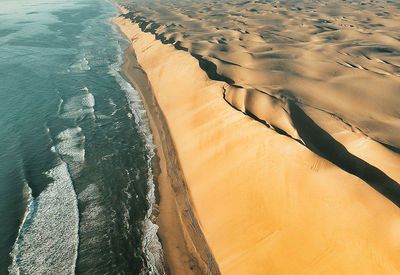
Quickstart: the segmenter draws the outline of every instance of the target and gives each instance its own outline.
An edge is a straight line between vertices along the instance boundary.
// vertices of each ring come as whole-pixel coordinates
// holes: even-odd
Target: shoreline
[[[169,134],[168,126],[162,113],[151,90],[151,86],[147,78],[146,74],[137,62],[133,48],[130,46],[124,53],[126,61],[121,68],[124,75],[139,93],[142,98],[149,119],[153,137],[153,142],[157,145],[156,152],[157,158],[153,158],[153,165],[156,182],[158,209],[158,215],[156,215],[156,224],[159,226],[158,235],[163,248],[165,268],[169,274],[204,274],[208,270],[214,270],[213,274],[219,274],[217,267],[209,267],[208,259],[210,259],[209,253],[204,246],[204,238],[196,232],[196,221],[193,222],[192,215],[188,215],[191,211],[188,207],[187,197],[183,186],[184,178],[180,169],[173,142]]]
[[[184,191],[177,184],[184,180],[180,169],[173,142],[169,134],[168,126],[155,98],[149,81],[145,72],[141,67],[136,58],[135,52],[131,44],[124,52],[125,62],[121,65],[121,70],[125,79],[136,89],[141,98],[149,120],[153,137],[153,141],[156,146],[155,155],[152,159],[154,178],[156,202],[156,207],[153,211],[155,222],[159,228],[157,234],[162,246],[162,258],[164,271],[168,274],[205,274],[209,268],[206,260],[208,256],[204,249],[198,249],[201,245],[202,239],[194,232],[192,223],[185,214],[189,211],[183,202],[185,196]],[[120,15],[111,21],[122,35],[131,42],[131,39],[121,30],[120,25],[115,21]],[[114,2],[113,4],[118,8],[121,14],[129,12],[128,10]],[[220,274],[217,266],[216,268],[216,274]]]

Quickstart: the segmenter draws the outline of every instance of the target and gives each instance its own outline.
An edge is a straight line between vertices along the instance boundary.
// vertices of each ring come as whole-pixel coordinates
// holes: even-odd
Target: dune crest
[[[211,66],[217,79],[238,86],[252,94],[256,91],[260,92],[257,98],[272,96],[279,98],[291,98],[304,110],[312,108],[313,119],[317,120],[320,115],[316,110],[333,115],[369,137],[378,141],[398,152],[400,148],[400,116],[399,112],[400,98],[400,5],[394,1],[344,1],[334,0],[322,2],[309,0],[305,1],[272,1],[258,0],[204,1],[198,2],[178,0],[172,1],[119,1],[131,11],[130,18],[140,26],[143,31],[150,32],[163,42],[172,44],[178,49],[187,51],[202,62],[209,72]],[[321,121],[319,125],[330,133],[332,131]],[[243,92],[238,90],[239,95],[232,95],[233,98],[241,97]],[[246,108],[250,111],[254,107],[250,103]],[[244,106],[232,104],[239,109]]]
[[[343,66],[320,57],[331,52],[310,51],[305,47],[296,47],[290,44],[323,37],[296,31],[295,17],[290,23],[293,28],[292,37],[274,34],[275,39],[282,42],[271,47],[261,35],[249,30],[252,20],[268,20],[277,28],[284,24],[283,19],[305,7],[282,8],[278,6],[268,19],[255,16],[239,19],[250,13],[260,13],[267,10],[262,1],[230,2],[229,6],[236,3],[243,13],[231,11],[229,15],[236,27],[224,28],[225,19],[218,14],[227,4],[218,1],[199,7],[194,2],[183,2],[176,6],[172,0],[151,8],[142,1],[135,1],[136,5],[125,5],[126,9],[134,10],[116,19],[116,23],[131,41],[140,65],[146,73],[159,106],[165,117],[177,153],[196,218],[222,274],[355,274],[400,274],[400,212],[398,206],[398,184],[400,180],[400,156],[393,150],[371,139],[368,135],[397,148],[398,137],[394,133],[379,132],[381,126],[369,117],[359,115],[377,109],[375,119],[391,117],[385,124],[398,128],[395,108],[389,108],[397,99],[392,97],[385,110],[378,108],[372,97],[363,99],[343,92],[359,83],[371,89],[376,85],[395,95],[398,82],[394,66],[384,80],[379,77],[365,84],[371,75],[360,74],[352,67]],[[310,63],[306,62],[299,67],[306,54],[321,65],[317,71],[309,69]],[[329,23],[316,18],[315,31],[329,32]],[[340,66],[337,78],[326,80],[336,66]],[[352,101],[354,108],[346,104],[336,104],[340,98]],[[363,125],[372,126],[372,120],[378,126],[360,130]],[[321,11],[334,12],[328,7],[320,7]],[[360,102],[364,100],[370,105],[355,104],[356,99]],[[275,30],[264,26],[265,34]],[[308,43],[309,47],[318,49],[318,44]],[[334,82],[343,89],[336,91]],[[327,88],[322,96],[320,87]],[[357,122],[358,117],[368,118]],[[305,1],[305,6],[313,2]]]

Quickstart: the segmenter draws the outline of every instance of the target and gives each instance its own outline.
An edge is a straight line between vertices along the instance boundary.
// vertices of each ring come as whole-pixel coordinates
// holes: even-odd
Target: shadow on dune
[[[291,117],[294,125],[305,144],[305,146],[318,155],[328,160],[347,172],[360,178],[395,204],[400,207],[400,185],[380,170],[349,152],[342,144],[337,141],[320,127],[299,107],[293,101],[289,101],[289,108]]]
[[[170,44],[176,48],[177,50],[181,50],[187,52],[192,56],[197,59],[201,68],[207,75],[210,79],[225,82],[231,85],[233,85],[235,82],[230,78],[218,73],[216,64],[204,58],[200,54],[191,53],[188,48],[182,46],[181,41],[177,41],[173,38],[166,39],[163,35],[156,32],[160,25],[156,23],[152,22],[145,21],[143,17],[133,15],[134,14],[131,12],[121,15],[138,24],[140,28],[143,32],[147,32],[153,34],[157,40],[161,41],[164,44]]]
[[[378,142],[390,150],[398,154],[400,154],[400,148],[398,148],[392,145],[385,143],[384,143],[380,141],[376,141]]]
[[[303,142],[292,137],[282,130],[274,125],[270,125],[265,121],[259,118],[248,110],[244,113],[257,121],[276,131],[279,134],[292,138],[318,155],[326,159],[345,171],[356,176],[364,181],[400,208],[400,188],[399,184],[377,168],[352,154],[341,144],[321,128],[291,99],[287,99],[289,106],[290,114],[292,122]],[[189,49],[181,45],[181,41],[177,41],[173,38],[166,39],[163,35],[156,32],[160,25],[154,22],[147,22],[144,17],[136,16],[130,11],[128,14],[121,15],[137,23],[142,31],[152,33],[156,39],[160,41],[164,44],[171,44],[178,50],[182,50],[187,52],[197,59],[201,68],[211,80],[223,81],[232,86],[241,87],[235,85],[235,81],[217,72],[217,65],[198,54],[191,53]],[[380,143],[395,152],[399,152],[397,148],[386,144]],[[243,113],[243,112],[227,101],[225,97],[225,88],[224,90],[224,100],[235,109]]]

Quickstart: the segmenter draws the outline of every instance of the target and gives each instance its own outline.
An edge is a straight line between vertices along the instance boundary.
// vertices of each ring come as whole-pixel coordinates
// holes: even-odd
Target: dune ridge
[[[177,9],[184,9],[186,1],[166,1],[166,7],[156,5],[151,9],[131,7],[135,1],[125,6],[130,9],[116,21],[120,28],[131,41],[139,63],[148,76],[154,96],[163,114],[180,163],[185,184],[195,216],[222,274],[339,274],[374,274],[381,273],[400,274],[400,216],[399,207],[400,157],[398,153],[396,127],[398,120],[395,109],[391,104],[398,99],[389,97],[379,100],[388,109],[358,105],[353,101],[342,109],[342,99],[332,89],[332,83],[314,83],[305,75],[300,76],[304,86],[323,85],[331,89],[323,95],[291,90],[285,86],[291,81],[282,81],[279,88],[270,85],[265,89],[253,81],[258,80],[256,69],[239,78],[241,72],[228,68],[254,64],[236,52],[222,49],[197,51],[195,39],[185,32],[191,32],[202,43],[213,43],[209,33],[191,21],[199,21],[198,9],[186,6],[185,15],[177,16]],[[346,83],[370,86],[375,81],[382,81],[394,91],[398,84],[394,66],[391,77],[363,83],[350,65],[349,70],[341,71]],[[201,5],[206,10],[215,7],[217,11],[237,3],[237,8],[249,4],[247,12],[266,1],[224,2],[204,1]],[[262,63],[286,54],[288,58],[276,66],[289,65],[295,57],[293,51],[283,51],[261,54]],[[228,28],[217,44],[235,47],[237,31]],[[318,34],[333,31],[319,17]],[[290,9],[286,6],[286,15],[281,6],[278,15],[287,18],[290,12],[298,13],[298,8]],[[226,21],[215,12],[204,15],[204,19],[210,19],[213,14],[222,25]],[[165,30],[170,26],[176,27],[180,19],[181,31],[174,33]],[[269,50],[270,45],[264,41],[252,46]],[[374,96],[366,92],[364,100],[373,102]],[[390,64],[395,64],[396,55],[387,58]],[[241,34],[254,35],[249,31],[239,28]],[[235,14],[231,8],[229,16],[239,17],[241,13]],[[389,123],[393,132],[383,131]],[[366,109],[367,117],[360,114],[362,107]],[[304,5],[317,5],[312,1],[306,1]],[[220,58],[224,54],[237,60]],[[306,73],[315,75],[320,72],[313,70]],[[275,70],[265,69],[262,73],[267,74]],[[327,6],[325,12],[332,12],[332,7]],[[326,99],[337,100],[325,105]],[[382,46],[378,52],[388,53]],[[288,70],[286,78],[294,76]],[[355,94],[360,95],[362,91],[356,89]],[[349,112],[349,106],[357,111]],[[266,33],[274,31],[267,28]],[[316,97],[325,97],[322,101]]]
[[[164,44],[172,44],[176,49],[186,51],[198,60],[200,66],[207,74],[210,79],[227,82],[223,92],[223,97],[232,107],[271,128],[280,134],[286,135],[298,141],[314,152],[334,163],[346,171],[361,178],[394,203],[400,206],[400,189],[397,182],[378,168],[362,160],[348,152],[346,148],[338,146],[334,136],[338,128],[346,127],[352,131],[373,139],[396,153],[400,151],[396,140],[400,137],[400,128],[396,128],[400,123],[399,117],[392,116],[395,127],[390,131],[384,131],[377,135],[375,129],[371,134],[357,126],[353,125],[341,117],[351,116],[365,118],[358,113],[353,114],[354,108],[357,104],[353,102],[353,108],[340,115],[326,110],[319,106],[313,106],[306,102],[302,102],[302,98],[290,90],[282,89],[274,94],[270,91],[265,91],[254,88],[253,83],[245,83],[246,88],[238,84],[237,80],[229,77],[238,72],[230,71],[224,74],[225,65],[241,66],[240,62],[234,63],[218,58],[219,54],[228,52],[230,50],[218,48],[199,51],[196,43],[213,43],[209,35],[207,40],[199,40],[198,36],[191,40],[191,36],[185,37],[185,33],[202,33],[201,39],[204,39],[204,30],[196,30],[189,24],[188,29],[180,24],[182,33],[173,32],[168,28],[175,25],[176,18],[180,11],[184,14],[189,10],[179,10],[188,3],[184,1],[174,1],[161,4],[155,1],[156,8],[147,9],[146,5],[139,0],[126,6],[130,8],[136,3],[139,8],[133,7],[134,12],[127,11],[124,16],[137,23],[142,31],[151,33]],[[323,145],[329,147],[324,150],[322,145],[317,151],[316,146],[321,139],[314,139],[308,134],[307,143],[302,140],[296,127],[311,128],[320,128],[317,132],[322,133],[325,137]],[[292,117],[293,106],[299,107],[303,117],[309,117],[309,123],[298,123],[294,126],[293,119],[298,120]],[[369,130],[371,126],[382,127],[386,122],[373,118],[368,124]],[[309,31],[312,35],[333,31],[338,31],[338,29],[328,27],[322,31],[318,32]],[[326,19],[318,19],[316,29],[321,29],[321,24],[333,22]],[[398,77],[397,82],[392,80],[388,82],[400,91],[400,78]],[[321,113],[328,114],[330,118],[329,124],[320,119]],[[266,74],[271,72],[270,68],[256,68]],[[319,13],[321,7],[311,0],[310,2]],[[336,155],[329,152],[333,148],[339,149],[340,154]],[[165,24],[163,25],[152,21],[153,16]],[[227,40],[223,37],[217,43],[227,44]],[[237,52],[229,53],[229,58],[236,58]],[[322,95],[309,93],[315,99],[319,99]],[[386,103],[391,103],[393,97],[387,96]],[[395,69],[391,74],[394,76],[400,76]],[[336,108],[342,103],[334,103],[331,108]],[[365,93],[367,100],[373,101],[369,94]],[[167,6],[169,16],[163,17]],[[387,52],[381,45],[378,51]],[[263,55],[264,62],[272,61]],[[266,41],[257,41],[265,47]],[[240,32],[246,34],[251,34],[245,29]],[[230,25],[217,28],[228,29]],[[333,123],[343,125],[331,127]],[[310,131],[299,129],[305,134]],[[191,20],[202,18],[192,16]],[[374,110],[371,110],[370,115],[375,115]],[[223,24],[227,25],[226,20],[221,20]],[[290,75],[290,71],[284,71],[285,74]],[[224,5],[232,5],[232,2],[228,2]],[[267,54],[275,58],[276,54]],[[249,28],[253,31],[259,31],[259,25],[257,30]],[[215,16],[212,12],[207,16]],[[238,7],[244,4],[238,2]],[[144,14],[150,18],[144,17],[140,14]],[[181,23],[187,23],[187,18]],[[377,26],[371,23],[367,26]],[[287,63],[293,62],[287,58]],[[392,110],[395,114],[398,108]],[[261,32],[257,35],[264,37]],[[308,78],[303,74],[302,79]],[[351,11],[353,11],[358,7],[353,7]],[[250,24],[244,24],[247,28]],[[326,96],[329,98],[335,94]],[[254,55],[251,51],[247,53]],[[359,93],[356,89],[355,94]],[[182,46],[184,43],[187,47]],[[398,46],[400,50],[400,42]]]
[[[270,95],[284,101],[288,98],[303,106],[332,114],[358,131],[398,151],[400,147],[400,123],[398,110],[400,85],[400,9],[399,4],[393,1],[341,1],[333,0],[326,2],[310,1],[238,1],[203,1],[199,4],[188,1],[120,1],[131,11],[130,18],[141,26],[142,30],[151,32],[164,43],[171,43],[178,49],[184,49],[203,62],[208,61],[221,80],[242,88],[230,90],[231,98],[241,98],[244,90],[253,95],[257,90],[263,95]],[[238,108],[243,107],[258,117],[251,104],[244,106],[236,100],[232,104]],[[376,91],[385,91],[385,97]],[[339,105],[337,98],[343,102]]]

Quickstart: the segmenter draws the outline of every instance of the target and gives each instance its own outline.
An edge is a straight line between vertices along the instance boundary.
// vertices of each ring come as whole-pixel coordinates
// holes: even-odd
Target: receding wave
[[[26,212],[15,243],[11,253],[12,263],[9,269],[10,274],[70,274],[74,273],[77,255],[78,241],[78,227],[79,219],[77,201],[71,178],[67,166],[65,162],[61,162],[61,164],[46,172],[47,176],[54,180],[38,197],[34,198],[28,185],[26,185],[25,191],[29,198]]]
[[[146,197],[148,205],[148,209],[143,224],[143,236],[142,243],[143,249],[146,259],[147,270],[142,270],[142,274],[146,274],[150,271],[151,274],[166,274],[163,265],[163,256],[162,247],[157,235],[158,226],[151,221],[154,206],[156,202],[155,199],[155,188],[153,176],[152,159],[155,154],[155,146],[153,143],[153,137],[149,126],[149,122],[142,102],[139,94],[128,82],[124,80],[120,73],[120,68],[123,63],[122,54],[122,49],[120,48],[117,62],[111,65],[110,68],[109,73],[114,76],[120,86],[125,92],[126,97],[135,122],[138,126],[139,131],[145,141],[145,145],[147,153],[148,181],[147,180],[148,190]]]

